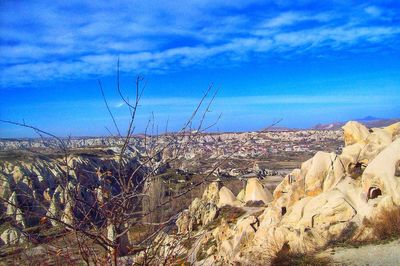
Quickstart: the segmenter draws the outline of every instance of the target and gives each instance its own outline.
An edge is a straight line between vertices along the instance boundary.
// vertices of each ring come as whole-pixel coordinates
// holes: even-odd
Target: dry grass
[[[265,207],[266,205],[263,201],[259,200],[260,201],[250,201],[246,202],[245,206],[248,207]]]
[[[290,247],[288,244],[284,244],[281,249],[277,252],[275,256],[271,261],[271,266],[311,266],[309,265],[316,266],[325,266],[332,265],[332,259],[328,257],[317,257],[312,253],[306,254],[296,253],[290,251]]]
[[[313,254],[307,254],[293,253],[290,252],[277,255],[271,262],[271,266],[311,266],[309,265],[318,266],[325,266],[332,265],[332,261],[330,258],[324,257],[317,257]]]
[[[382,210],[374,219],[365,219],[363,224],[367,227],[372,228],[373,235],[376,239],[381,240],[395,239],[400,237],[400,210],[399,206],[394,208]]]
[[[224,219],[227,223],[231,223],[236,222],[238,218],[246,213],[242,208],[227,205],[225,206],[224,206],[219,209],[217,218],[207,225],[205,229],[210,230],[217,227],[217,226],[221,224],[221,220]]]
[[[226,205],[227,206],[223,206],[219,211],[219,217],[224,218],[227,223],[228,221],[228,223],[236,221],[237,219],[238,218],[244,214],[245,214],[245,212],[242,208]]]
[[[155,226],[142,224],[137,224],[133,226],[132,226],[128,232],[129,239],[131,243],[138,243],[142,241],[148,237],[151,233],[152,232],[156,229]]]
[[[56,232],[50,230],[48,233],[41,232],[42,236],[46,234],[52,235],[47,238],[47,242],[43,238],[42,242],[46,242],[38,245],[34,245],[30,243],[4,246],[0,248],[0,265],[83,265],[84,263],[80,254],[78,244],[75,235],[71,232],[55,238],[50,237]],[[88,242],[88,251],[96,255],[98,262],[106,258],[106,254],[102,248],[93,242]]]
[[[368,238],[360,240],[358,236],[361,232],[357,232],[357,226],[354,224],[349,224],[349,227],[345,229],[340,237],[330,242],[327,246],[334,247],[357,247],[370,244],[380,244],[385,243],[392,240],[400,238],[400,210],[399,206],[394,208],[382,210],[379,214],[372,219],[365,218],[363,221],[363,228],[366,230],[371,229],[371,233]]]
[[[353,238],[357,230],[358,226],[353,222],[352,222],[348,224],[348,225],[337,238],[333,239],[330,240],[326,246],[326,248],[333,247],[352,247],[360,245],[354,241]]]

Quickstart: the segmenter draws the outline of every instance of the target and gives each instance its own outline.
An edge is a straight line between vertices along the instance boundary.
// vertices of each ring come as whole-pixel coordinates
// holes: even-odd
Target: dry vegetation
[[[357,231],[357,226],[354,224],[350,224],[349,227],[344,230],[341,236],[337,239],[330,241],[327,247],[357,247],[370,244],[380,244],[384,243],[400,238],[400,207],[393,207],[393,208],[381,210],[373,219],[364,218],[362,230],[366,230],[370,232],[367,238],[360,239],[358,235],[362,235],[363,231]]]
[[[364,230],[370,230],[371,234],[367,239],[362,240],[358,240],[356,236],[357,228],[354,224],[350,224],[349,226],[338,239],[332,241],[326,246],[331,248],[341,247],[348,248],[364,246],[365,245],[370,245],[383,244],[394,240],[400,238],[400,207],[393,207],[395,208],[381,210],[373,219],[369,219],[365,218],[363,221]],[[284,246],[281,250],[277,252],[276,257],[273,258],[271,265],[329,265],[333,265],[332,259],[326,256],[318,256],[312,253],[308,254],[292,253],[289,248],[284,245]]]
[[[390,209],[384,209],[373,219],[366,219],[363,221],[364,225],[368,228],[372,228],[373,237],[378,240],[392,240],[400,237],[400,207],[395,207]]]
[[[332,260],[326,257],[318,257],[313,254],[303,254],[297,253],[285,252],[279,253],[279,251],[275,258],[271,261],[271,266],[325,266],[332,265]]]
[[[109,107],[100,80],[99,85],[106,106],[115,127],[115,133],[110,133],[111,137],[121,141],[117,152],[112,152],[114,159],[107,162],[106,168],[97,160],[91,161],[91,169],[73,162],[73,156],[93,157],[93,153],[80,150],[78,155],[69,145],[70,139],[61,138],[28,124],[10,121],[2,122],[34,130],[49,147],[50,152],[42,155],[45,160],[53,160],[55,154],[63,159],[53,162],[62,170],[57,179],[57,187],[60,191],[49,196],[48,202],[35,200],[33,190],[13,192],[14,198],[8,197],[0,198],[8,209],[15,209],[14,213],[21,212],[24,218],[36,218],[35,223],[30,223],[26,229],[24,223],[17,222],[15,217],[8,217],[14,230],[22,232],[31,247],[23,247],[34,251],[34,245],[44,243],[47,247],[51,243],[52,250],[57,243],[46,237],[47,242],[38,242],[35,236],[36,232],[22,231],[43,222],[50,226],[62,225],[71,232],[67,235],[70,242],[63,247],[71,246],[78,250],[79,258],[87,264],[99,264],[97,247],[101,247],[108,264],[118,265],[118,257],[134,253],[146,247],[164,227],[172,223],[176,215],[193,197],[197,196],[203,184],[207,184],[209,178],[218,166],[207,175],[193,178],[182,187],[178,181],[186,178],[167,171],[164,176],[158,176],[169,165],[188,150],[188,145],[204,131],[213,126],[214,123],[209,124],[205,119],[215,95],[208,99],[211,89],[211,85],[207,90],[180,131],[166,136],[166,142],[161,145],[156,145],[159,134],[153,118],[149,120],[144,137],[145,148],[138,156],[134,147],[135,141],[136,114],[145,85],[142,77],[137,77],[134,100],[130,102],[120,89],[118,64],[117,88],[121,98],[129,110],[130,118],[126,129],[119,128]],[[165,150],[173,151],[169,159],[162,160],[161,156]],[[29,205],[33,202],[37,205],[35,209]],[[15,156],[17,161],[24,158]],[[76,178],[70,177],[73,172]],[[34,212],[38,208],[42,212]],[[7,251],[5,255],[13,255]],[[126,135],[119,133],[126,131]],[[40,195],[45,192],[39,190]],[[146,258],[150,261],[155,258]],[[18,199],[23,197],[24,201]],[[48,253],[39,252],[44,255]]]
[[[207,225],[206,228],[211,229],[211,228],[215,228],[219,225],[221,224],[222,219],[229,224],[235,222],[241,216],[245,214],[245,211],[241,208],[236,207],[227,205],[225,205],[219,209],[217,218]]]

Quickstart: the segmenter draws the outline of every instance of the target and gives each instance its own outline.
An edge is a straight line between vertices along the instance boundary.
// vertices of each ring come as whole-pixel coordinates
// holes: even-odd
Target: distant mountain
[[[352,119],[361,123],[370,128],[373,127],[382,127],[387,126],[400,121],[400,118],[389,119],[379,118],[371,116],[366,116],[366,117],[358,119]],[[333,123],[322,124],[318,124],[312,127],[311,129],[322,130],[334,130],[339,129],[347,122],[331,122]]]
[[[362,122],[374,121],[381,120],[389,120],[387,119],[379,118],[371,116],[366,116],[366,117],[358,119],[354,119],[357,121]]]

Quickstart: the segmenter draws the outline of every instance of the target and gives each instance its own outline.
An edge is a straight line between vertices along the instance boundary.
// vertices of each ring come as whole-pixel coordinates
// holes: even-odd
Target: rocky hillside
[[[265,176],[269,170],[290,170],[298,166],[303,161],[311,157],[316,151],[323,150],[335,152],[340,152],[343,145],[339,140],[342,133],[340,130],[335,131],[301,130],[297,131],[261,132],[200,134],[191,138],[176,134],[158,136],[153,138],[149,137],[145,140],[143,136],[136,136],[132,138],[129,145],[133,153],[145,155],[148,148],[145,144],[152,141],[157,149],[162,151],[160,160],[167,161],[174,157],[172,168],[178,169],[184,172],[199,173],[205,173],[213,169],[218,162],[225,161],[216,172],[219,176],[232,177],[239,177],[256,171]],[[15,152],[23,150],[36,151],[42,151],[50,145],[57,145],[52,140],[44,141],[37,139],[18,139],[12,140],[0,139],[0,158],[10,159]],[[76,138],[65,141],[70,149],[86,149],[90,152],[94,149],[106,150],[110,149],[118,151],[122,145],[122,141],[115,138]],[[175,154],[176,146],[187,147],[184,151]],[[175,139],[174,144],[165,147],[171,138]]]
[[[7,158],[3,158],[0,162],[0,197],[2,201],[0,205],[0,225],[2,229],[0,233],[0,245],[22,243],[24,239],[23,230],[37,226],[42,223],[41,218],[45,216],[61,219],[63,223],[70,224],[76,218],[81,218],[79,213],[89,213],[88,208],[100,207],[99,203],[108,193],[113,194],[118,193],[119,187],[110,173],[115,172],[115,167],[118,163],[118,157],[112,150],[104,151],[99,150],[90,154],[82,152],[72,152],[67,158],[60,154],[52,154],[18,153],[13,158],[9,153]],[[138,164],[137,158],[133,157],[125,161],[126,169],[136,169]],[[1,225],[9,222],[16,223],[9,227]],[[57,222],[50,220],[51,226],[58,226]],[[90,220],[96,221],[94,211]],[[142,171],[137,172],[139,182]],[[80,197],[71,198],[72,193]],[[81,206],[79,202],[84,202],[86,206]]]
[[[371,240],[380,236],[375,233],[374,223],[379,220],[392,218],[381,216],[400,208],[400,122],[387,127],[369,129],[357,122],[349,122],[343,126],[345,146],[341,154],[318,152],[310,159],[302,163],[301,167],[289,173],[273,192],[268,191],[257,178],[249,179],[243,190],[236,196],[219,181],[211,182],[201,198],[196,198],[187,209],[180,214],[176,222],[177,233],[160,233],[159,238],[163,240],[162,248],[153,249],[149,248],[149,252],[158,253],[163,260],[168,260],[169,254],[175,254],[169,258],[169,262],[188,262],[194,265],[266,265],[272,263],[281,253],[303,254],[323,249],[336,241],[352,240],[357,241]],[[145,252],[133,257],[136,262],[143,261]]]

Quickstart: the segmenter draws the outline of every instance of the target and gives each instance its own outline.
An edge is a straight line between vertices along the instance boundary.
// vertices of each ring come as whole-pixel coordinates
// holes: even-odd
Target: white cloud
[[[301,12],[284,12],[275,17],[274,17],[263,22],[260,25],[261,28],[277,28],[285,26],[289,26],[298,23],[306,21],[314,21],[323,22],[328,21],[333,18],[330,14],[324,13],[317,14],[312,15]]]
[[[123,102],[117,102],[119,103],[115,104],[115,108],[120,108],[124,106],[126,104]]]
[[[277,1],[274,5],[286,7],[281,11],[276,11],[274,7],[264,10],[257,10],[247,13],[240,10],[258,1],[214,1],[212,6],[208,0],[189,2],[184,1],[162,2],[157,1],[132,3],[118,0],[118,5],[103,3],[83,3],[75,0],[68,4],[36,2],[27,5],[7,3],[0,13],[2,19],[0,29],[1,37],[0,50],[2,54],[0,61],[0,86],[10,86],[42,80],[66,78],[76,78],[87,75],[106,75],[114,72],[117,56],[121,57],[121,67],[124,72],[139,68],[141,72],[152,71],[163,71],[202,64],[208,60],[227,64],[238,63],[259,54],[297,54],[306,49],[318,49],[322,47],[333,49],[343,49],[361,44],[372,43],[384,48],[388,40],[399,40],[400,26],[375,19],[384,11],[378,6],[358,7],[349,6],[345,13],[341,8],[340,12],[320,10],[312,12],[303,8],[287,10],[287,5]],[[365,17],[365,12],[374,18],[372,22]]]
[[[369,6],[365,8],[364,11],[368,14],[374,17],[378,17],[382,14],[382,10],[379,8],[375,6]]]

